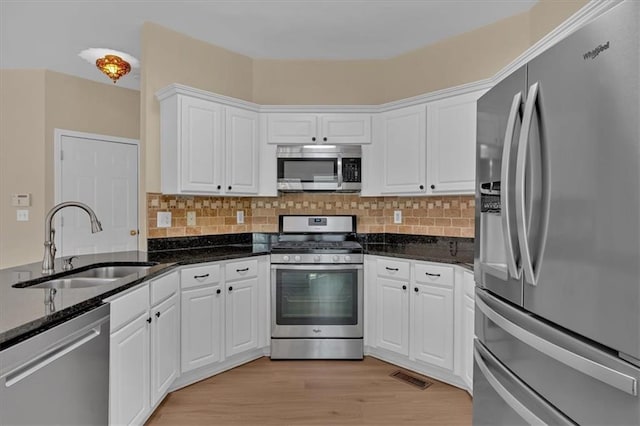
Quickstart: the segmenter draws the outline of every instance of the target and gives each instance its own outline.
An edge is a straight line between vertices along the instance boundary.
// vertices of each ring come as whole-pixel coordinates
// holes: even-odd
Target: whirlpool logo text
[[[594,59],[603,51],[608,49],[610,45],[609,41],[608,41],[604,44],[602,44],[598,46],[592,50],[587,52],[583,54],[583,59],[585,60],[590,59]]]

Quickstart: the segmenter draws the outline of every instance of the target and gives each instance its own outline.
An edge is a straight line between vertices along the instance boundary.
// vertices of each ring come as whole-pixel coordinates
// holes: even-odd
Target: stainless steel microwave
[[[278,191],[313,191],[336,192],[359,192],[361,188],[362,165],[361,160],[362,154],[361,147],[353,145],[346,146],[324,145],[295,145],[291,146],[277,146],[277,165]]]

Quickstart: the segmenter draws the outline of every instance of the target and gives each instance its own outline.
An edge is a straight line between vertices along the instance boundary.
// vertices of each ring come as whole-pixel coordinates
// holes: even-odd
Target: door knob
[[[138,230],[130,230],[130,235],[133,236],[137,235],[138,234]]]

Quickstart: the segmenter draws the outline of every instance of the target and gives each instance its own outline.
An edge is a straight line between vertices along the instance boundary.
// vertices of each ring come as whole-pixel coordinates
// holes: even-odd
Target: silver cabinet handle
[[[101,332],[99,327],[90,330],[79,337],[48,352],[32,361],[25,364],[17,368],[7,375],[6,378],[5,386],[9,387],[19,382],[58,359],[62,357],[88,342],[99,336]]]
[[[634,396],[637,396],[637,380],[633,377],[591,360],[561,347],[532,333],[512,322],[495,311],[484,302],[478,292],[476,299],[476,305],[485,316],[515,338],[519,340],[555,360],[584,374],[594,378],[610,386]]]
[[[515,253],[511,237],[512,233],[510,220],[511,216],[511,211],[509,189],[512,184],[510,181],[510,171],[511,147],[515,130],[516,118],[519,114],[521,108],[522,98],[522,92],[518,92],[513,99],[507,123],[505,134],[502,158],[501,179],[501,191],[500,195],[502,202],[502,206],[501,219],[505,244],[507,265],[510,275],[516,279],[520,279],[521,270],[516,263]]]
[[[548,423],[540,418],[530,410],[507,389],[491,371],[491,367],[487,364],[494,364],[494,368],[499,368],[499,362],[489,352],[476,342],[474,346],[474,359],[483,376],[500,397],[521,417],[530,425],[547,425]],[[574,423],[558,412],[550,409],[548,413],[554,417],[552,424],[565,425],[573,425]],[[512,376],[513,384],[517,386],[528,390],[525,384],[518,378]],[[541,399],[531,391],[527,393],[529,397],[536,400]],[[545,406],[549,403],[541,402],[541,405]]]

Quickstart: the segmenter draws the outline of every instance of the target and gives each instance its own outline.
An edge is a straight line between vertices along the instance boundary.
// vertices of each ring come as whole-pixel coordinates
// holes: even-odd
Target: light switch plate
[[[401,224],[402,222],[402,212],[401,210],[398,210],[394,211],[394,223],[397,224]]]
[[[243,224],[244,222],[244,211],[240,210],[238,210],[236,214],[237,222],[239,224]]]
[[[171,227],[171,220],[172,216],[171,212],[157,212],[157,227],[160,228],[164,228]]]
[[[194,211],[188,211],[187,214],[187,226],[196,226],[196,212]]]
[[[12,206],[19,207],[29,207],[31,204],[31,194],[29,193],[24,193],[22,194],[13,194],[12,197]]]
[[[29,220],[29,210],[17,210],[16,213],[17,215],[16,220],[22,222],[30,221]]]

